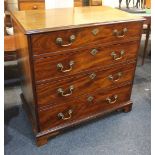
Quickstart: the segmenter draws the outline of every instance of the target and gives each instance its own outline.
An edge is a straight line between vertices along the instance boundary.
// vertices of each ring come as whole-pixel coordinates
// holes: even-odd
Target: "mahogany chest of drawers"
[[[24,106],[32,123],[34,132],[36,136],[36,141],[38,146],[45,144],[50,136],[56,135],[71,127],[104,115],[113,111],[122,110],[128,113],[132,107],[132,102],[130,99],[134,75],[136,66],[137,54],[140,42],[143,19],[124,12],[107,7],[79,7],[77,8],[30,11],[17,11],[12,14],[13,18],[18,54],[18,62],[22,77],[21,82],[22,93],[21,98]]]

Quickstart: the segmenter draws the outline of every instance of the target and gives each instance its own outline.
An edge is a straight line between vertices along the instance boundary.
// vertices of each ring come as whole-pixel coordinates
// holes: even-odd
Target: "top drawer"
[[[139,39],[141,32],[142,23],[138,22],[131,22],[129,23],[123,23],[106,25],[100,26],[96,26],[84,28],[78,28],[74,29],[57,31],[44,33],[40,34],[36,34],[32,35],[32,50],[34,55],[44,54],[47,53],[72,49],[74,48],[78,48],[87,44],[91,44],[92,42],[101,43],[107,43],[105,44],[112,43],[121,42],[130,40]]]

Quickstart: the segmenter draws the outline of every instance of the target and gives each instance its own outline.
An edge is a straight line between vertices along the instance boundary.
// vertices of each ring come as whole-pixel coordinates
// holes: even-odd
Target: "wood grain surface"
[[[33,54],[35,55],[44,54],[48,53],[53,52],[68,50],[81,47],[85,45],[92,44],[92,43],[97,45],[98,44],[103,44],[103,45],[108,43],[112,44],[113,43],[119,43],[122,41],[127,41],[137,39],[139,38],[141,31],[141,29],[142,23],[132,22],[130,23],[112,24],[108,25],[91,27],[87,28],[82,28],[59,31],[41,34],[33,35],[32,38],[32,46]],[[62,38],[64,43],[65,44],[66,44],[70,43],[69,39],[71,35],[75,35],[75,41],[69,46],[63,47],[57,44],[56,41],[57,38]],[[127,27],[127,31],[124,35],[124,37],[118,37],[113,34],[114,29],[115,30],[117,30],[121,33],[125,27],[126,29]],[[95,36],[92,32],[93,30],[97,30],[98,33]]]
[[[22,29],[20,29],[20,27],[14,20],[13,23],[15,35],[15,39],[18,62],[18,66],[19,72],[21,76],[21,89],[23,94],[22,96],[27,104],[29,113],[31,113],[32,119],[34,124],[33,125],[34,129],[32,129],[36,132],[38,132],[38,126],[36,110],[36,104],[34,94],[34,90],[35,86],[33,84],[33,80],[31,64],[31,58],[30,60],[31,55],[29,53],[29,46],[28,41],[29,43],[29,38],[22,33]]]
[[[16,18],[18,22],[19,22],[25,31],[26,34],[45,32],[58,30],[74,28],[81,27],[86,27],[96,25],[100,25],[114,23],[118,23],[130,21],[141,21],[145,20],[141,17],[121,11],[117,9],[115,9],[105,6],[90,6],[86,7],[81,7],[57,9],[41,10],[35,10],[17,11],[13,12],[13,18]]]
[[[32,2],[34,1],[29,2],[25,1],[26,2],[19,2],[19,3],[18,7],[19,5],[19,10],[36,10],[45,9],[45,2],[34,2],[36,1]]]
[[[77,98],[81,95],[90,93],[91,92],[96,91],[100,89],[105,89],[109,87],[115,86],[119,86],[120,84],[125,83],[129,81],[132,83],[134,72],[135,63],[128,64],[128,66],[124,65],[120,67],[107,70],[100,70],[87,73],[77,76],[72,76],[68,78],[64,79],[63,78],[57,81],[53,81],[49,83],[41,84],[37,85],[36,88],[38,100],[38,103],[39,107],[42,106],[52,105],[57,104],[61,104],[64,102],[70,102],[73,98],[77,97]],[[68,96],[62,96],[61,93],[57,93],[59,88],[63,88],[64,94],[70,94],[72,91],[72,94]],[[115,82],[109,79],[110,74],[111,75],[116,79],[119,78],[119,80]],[[118,72],[122,72],[122,76],[118,78]],[[95,75],[94,79],[90,79],[93,73]],[[74,88],[71,92],[70,90],[70,86],[73,86]]]
[[[107,109],[111,109],[115,106],[117,106],[122,103],[125,102],[129,101],[130,97],[131,87],[132,86],[128,85],[121,88],[114,89],[110,91],[101,91],[93,93],[88,95],[82,96],[77,100],[71,100],[71,102],[69,103],[65,103],[65,102],[61,105],[52,106],[46,110],[43,110],[39,111],[39,115],[40,127],[41,131],[50,129],[51,128],[62,126],[62,125],[67,124],[69,125],[70,123],[93,115],[94,114],[101,113],[99,112],[104,111]],[[59,113],[63,113],[65,117],[69,117],[68,114],[68,112],[70,109],[74,112],[71,114],[71,118],[67,120],[63,120],[58,117],[58,115]],[[117,101],[115,103],[111,104],[108,103],[106,99],[108,97],[112,98],[111,97],[115,95],[119,96],[118,97]],[[88,102],[87,100],[89,96],[93,96],[94,98],[93,102]]]
[[[136,59],[138,47],[138,41],[132,41],[134,42],[129,42],[122,44],[117,44],[109,46],[103,46],[103,44],[98,45],[94,44],[90,46],[84,48],[80,48],[76,50],[72,51],[69,51],[61,52],[52,56],[34,60],[34,69],[36,82],[39,83],[47,81],[51,81],[52,79],[65,77],[66,76],[74,75],[88,70],[97,69],[103,67],[105,68],[109,66],[117,66],[118,63],[125,62]],[[124,54],[120,60],[115,60],[114,61],[113,56],[111,56],[112,51],[116,53],[118,57],[120,57],[120,53],[123,49],[124,50]],[[62,71],[57,66],[60,62],[64,67]],[[90,54],[95,48],[97,51],[95,55]],[[71,68],[72,66],[72,70],[68,72],[61,72]],[[74,64],[70,66],[70,61],[74,61]]]

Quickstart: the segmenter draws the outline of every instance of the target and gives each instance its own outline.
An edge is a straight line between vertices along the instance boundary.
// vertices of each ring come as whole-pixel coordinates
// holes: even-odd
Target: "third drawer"
[[[88,94],[88,93],[96,91],[100,89],[106,89],[110,87],[117,86],[121,85],[122,83],[131,82],[131,84],[133,79],[135,68],[136,63],[129,63],[131,64],[126,64],[122,65],[119,67],[106,70],[100,70],[86,73],[78,76],[74,76],[69,78],[63,79],[56,81],[49,82],[44,84],[40,84],[36,85],[37,98],[38,100],[39,107],[43,106],[52,105],[65,102],[70,102],[72,99],[84,94]]]

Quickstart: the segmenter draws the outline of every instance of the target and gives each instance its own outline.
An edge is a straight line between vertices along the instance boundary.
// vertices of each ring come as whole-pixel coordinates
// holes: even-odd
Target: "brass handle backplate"
[[[60,46],[65,47],[72,45],[72,44],[75,40],[76,39],[75,35],[71,35],[69,38],[69,43],[68,44],[64,44],[64,42],[62,38],[60,37],[56,38],[56,44]]]
[[[120,55],[118,55],[113,51],[111,54],[111,55],[113,58],[113,60],[117,60],[115,61],[122,59],[122,58],[125,53],[125,51],[123,49],[121,52],[120,50]]]
[[[89,75],[89,78],[93,80],[94,78],[95,80],[96,75],[97,74],[93,73]]]
[[[63,114],[62,112],[58,113],[58,117],[59,119],[66,120],[71,119],[73,111],[72,109],[69,109],[67,113],[68,114]],[[68,115],[68,117],[65,117],[65,115]]]
[[[109,80],[112,80],[110,81],[115,82],[119,81],[122,75],[122,72],[118,72],[117,74],[111,75],[108,76]]]
[[[70,61],[69,64],[70,68],[65,70],[64,71],[64,67],[62,63],[58,63],[57,65],[57,69],[61,71],[62,72],[68,72],[72,70],[73,69],[74,61]]]
[[[126,28],[122,29],[124,30],[118,31],[117,29],[113,30],[113,35],[117,37],[118,38],[123,38],[128,31],[128,29]]]
[[[90,51],[91,55],[95,56],[98,52],[98,50],[97,49],[93,49]]]
[[[118,99],[118,95],[113,95],[115,96],[107,97],[106,100],[109,104],[111,104],[115,103]]]
[[[38,7],[39,6],[35,5],[34,4],[33,9],[37,9]]]
[[[58,88],[57,91],[60,95],[61,93],[61,96],[65,96],[64,97],[72,95],[74,88],[74,86],[72,84],[69,88],[69,93],[64,94],[66,93],[65,92],[62,88]]]

